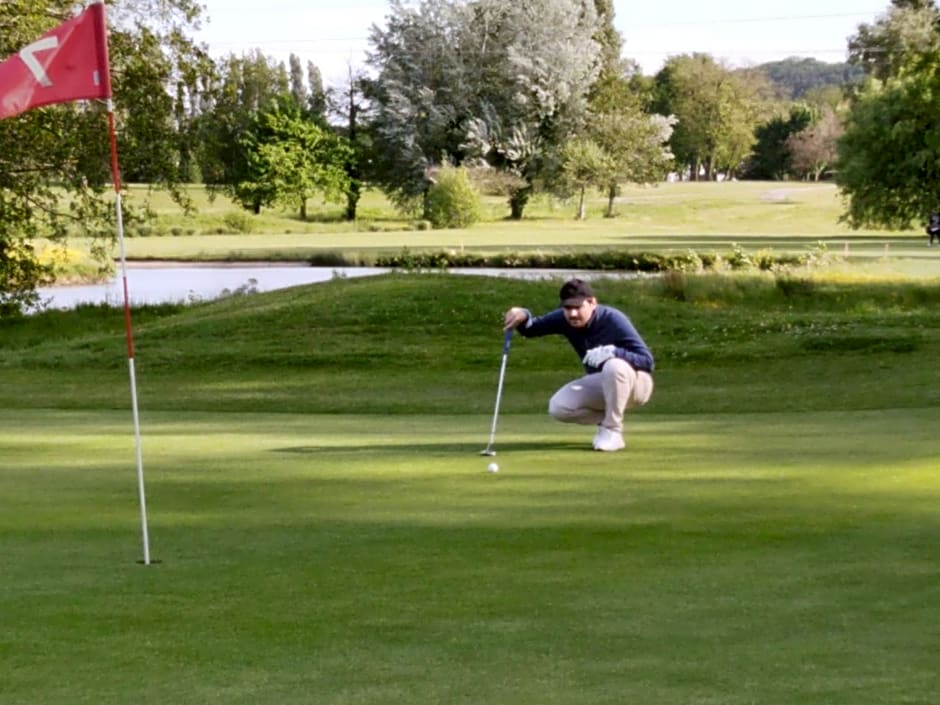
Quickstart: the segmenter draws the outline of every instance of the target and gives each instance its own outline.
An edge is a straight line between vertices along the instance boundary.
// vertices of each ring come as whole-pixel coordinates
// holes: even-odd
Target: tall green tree
[[[655,77],[656,97],[653,106],[657,113],[674,116],[678,119],[669,144],[678,162],[684,164],[691,179],[698,179],[701,172],[708,180],[715,179],[720,170],[732,176],[747,157],[755,141],[754,130],[766,113],[769,86],[758,72],[734,72],[721,65],[706,53],[671,57]]]
[[[257,213],[270,199],[270,194],[255,192],[255,198],[249,198],[241,184],[252,181],[249,172],[249,154],[246,145],[250,144],[249,134],[256,131],[260,115],[279,106],[297,105],[291,92],[289,75],[284,66],[256,50],[240,56],[230,54],[218,64],[215,76],[205,92],[205,105],[199,120],[199,163],[204,182],[211,193],[222,192],[243,203],[247,209]]]
[[[565,142],[560,149],[560,173],[558,181],[558,188],[563,194],[574,193],[577,198],[576,218],[583,221],[586,216],[585,200],[588,187],[600,187],[609,180],[612,171],[609,156],[602,147],[590,139],[583,137],[575,137]]]
[[[839,141],[836,180],[848,204],[845,220],[853,227],[908,228],[915,222],[922,222],[930,212],[940,210],[940,124],[937,119],[937,98],[940,93],[940,57],[935,56],[931,65],[922,64],[918,71],[881,82],[872,81],[855,100],[845,122],[845,133]]]
[[[675,122],[674,118],[638,111],[621,110],[597,114],[592,117],[587,132],[606,154],[606,169],[603,180],[598,185],[605,191],[607,198],[606,217],[613,217],[615,201],[625,183],[650,184],[662,181],[674,166],[674,157],[669,148],[669,142]]]
[[[323,83],[321,70],[311,60],[307,65],[308,96],[305,107],[308,115],[317,121],[326,124],[327,120],[328,104],[328,95]]]
[[[111,185],[107,123],[101,106],[91,101],[38,108],[0,123],[0,309],[4,313],[16,312],[36,301],[35,287],[51,275],[51,269],[31,243],[38,237],[62,244],[72,235],[92,236],[99,245],[94,249],[104,267],[109,265],[110,244],[115,235],[113,204],[101,195]],[[181,178],[181,143],[174,132],[176,84],[195,85],[194,76],[205,68],[204,54],[186,37],[196,26],[202,7],[194,0],[116,0],[108,5],[112,76],[121,162],[130,174],[146,174],[150,180],[174,188]],[[74,15],[75,3],[67,0],[14,0],[0,3],[0,61]]]
[[[864,67],[871,77],[853,97],[845,122],[845,133],[839,141],[836,180],[847,202],[846,221],[853,227],[906,228],[940,208],[940,131],[937,126],[937,97],[940,93],[940,14],[935,3],[923,0],[895,0],[885,15],[872,25],[861,25],[857,34],[849,39],[850,60]]]
[[[289,69],[290,91],[296,104],[302,107],[306,107],[310,98],[308,85],[300,58],[294,54],[289,55]]]
[[[307,219],[307,201],[317,193],[328,201],[341,201],[349,186],[345,167],[349,150],[344,140],[302,114],[296,106],[292,105],[285,109],[276,109],[259,115],[257,127],[246,139],[248,159],[248,178],[238,186],[237,192],[248,194],[248,204],[253,206],[257,199],[257,194],[265,194],[262,201],[297,208],[301,221]]]
[[[369,176],[370,155],[372,151],[372,139],[369,125],[363,121],[367,111],[367,105],[363,90],[363,85],[366,79],[363,73],[348,66],[346,83],[333,89],[325,96],[330,113],[339,120],[333,127],[339,135],[344,137],[349,148],[345,168],[348,179],[345,215],[346,220],[352,221],[356,219],[358,205],[362,191]]]
[[[888,12],[872,24],[860,24],[856,34],[848,39],[849,63],[863,68],[868,75],[875,79],[884,80],[897,76],[904,72],[915,72],[932,62],[932,58],[940,51],[940,11],[933,0],[892,0]]]
[[[743,178],[761,180],[781,180],[788,177],[792,170],[792,159],[788,139],[793,135],[807,128],[813,120],[813,110],[801,103],[793,103],[786,115],[777,115],[757,126],[754,133],[756,139],[750,156],[742,173]]]

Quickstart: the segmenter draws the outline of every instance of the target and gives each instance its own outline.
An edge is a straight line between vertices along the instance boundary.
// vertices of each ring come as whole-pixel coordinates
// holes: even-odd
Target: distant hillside
[[[810,89],[823,86],[842,86],[859,82],[864,75],[863,69],[844,63],[826,63],[813,58],[790,57],[784,60],[760,64],[756,68],[763,70],[770,80],[781,88],[790,99],[800,98]]]

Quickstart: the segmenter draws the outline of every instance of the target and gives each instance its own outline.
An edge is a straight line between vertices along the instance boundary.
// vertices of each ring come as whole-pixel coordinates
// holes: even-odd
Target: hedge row
[[[755,270],[771,271],[817,265],[825,260],[824,244],[804,253],[789,253],[764,251],[747,252],[736,246],[728,253],[701,253],[690,250],[682,253],[631,252],[617,249],[589,252],[536,252],[484,254],[449,250],[430,252],[413,252],[406,249],[397,254],[377,257],[376,266],[412,270],[428,270],[454,268],[474,268],[581,269],[597,271],[623,271],[653,273],[675,271],[688,272],[734,270]]]

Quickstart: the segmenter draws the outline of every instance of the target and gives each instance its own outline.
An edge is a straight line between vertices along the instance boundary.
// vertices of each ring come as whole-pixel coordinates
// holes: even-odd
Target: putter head
[[[487,448],[480,452],[481,457],[482,456],[495,456],[496,452],[490,448]]]

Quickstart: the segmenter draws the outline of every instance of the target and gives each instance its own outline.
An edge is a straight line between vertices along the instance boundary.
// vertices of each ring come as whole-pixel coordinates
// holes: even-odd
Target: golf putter
[[[495,437],[502,392],[504,379],[510,345],[514,329],[510,328],[505,333],[500,371],[499,375],[495,406],[488,446],[479,454],[485,456],[495,456],[496,452],[493,448]]]

